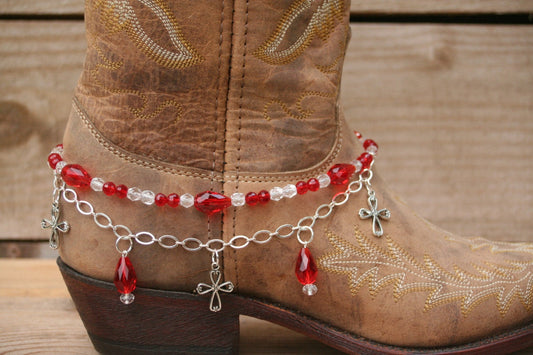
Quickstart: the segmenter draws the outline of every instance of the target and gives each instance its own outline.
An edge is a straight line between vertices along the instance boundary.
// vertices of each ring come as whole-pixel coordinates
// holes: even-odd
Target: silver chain
[[[215,254],[221,252],[227,247],[234,249],[243,249],[251,243],[262,244],[267,243],[275,237],[282,239],[289,238],[295,234],[299,242],[305,246],[313,241],[314,233],[313,228],[317,220],[329,217],[333,211],[335,207],[343,205],[349,200],[350,195],[359,192],[363,186],[368,186],[372,177],[371,171],[367,176],[360,175],[358,180],[352,181],[344,192],[340,192],[333,197],[330,203],[320,205],[312,216],[307,216],[300,219],[296,225],[288,224],[281,225],[273,231],[264,229],[257,231],[250,237],[243,235],[236,235],[227,242],[221,239],[212,239],[205,242],[193,237],[188,237],[182,240],[175,236],[167,234],[157,237],[152,233],[145,231],[134,233],[127,226],[113,223],[112,219],[106,213],[96,212],[92,204],[87,201],[79,199],[76,191],[70,188],[66,188],[65,184],[59,177],[55,176],[54,187],[54,196],[60,196],[68,203],[75,204],[79,213],[88,216],[92,216],[94,222],[99,228],[112,230],[117,239],[115,245],[119,253],[129,253],[133,247],[134,241],[142,245],[151,245],[157,242],[162,248],[171,249],[179,246],[188,251],[198,251],[204,249]]]

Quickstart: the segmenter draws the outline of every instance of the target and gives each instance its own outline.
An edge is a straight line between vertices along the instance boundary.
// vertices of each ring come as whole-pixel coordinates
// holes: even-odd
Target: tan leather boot
[[[93,178],[92,187],[74,188],[57,181],[57,196],[61,195],[61,215],[53,227],[57,233],[62,220],[69,221],[70,231],[60,234],[60,266],[92,341],[100,352],[179,352],[230,353],[235,351],[239,314],[251,315],[295,329],[348,353],[397,352],[510,352],[533,344],[533,245],[491,242],[480,238],[465,239],[440,230],[416,215],[386,188],[375,169],[353,174],[349,183],[325,185],[336,176],[330,169],[334,164],[355,164],[365,149],[347,126],[338,104],[340,75],[349,34],[349,4],[340,0],[229,1],[87,0],[86,13],[88,48],[86,65],[78,86],[64,141],[64,162],[81,165]],[[124,291],[128,305],[122,303],[112,282],[121,253],[130,259],[136,273],[137,289]],[[293,270],[304,245],[314,256],[318,269],[315,283],[313,270],[304,270],[304,290],[314,296],[305,295]],[[150,192],[181,195],[180,207],[157,206]],[[220,206],[221,211],[208,216],[191,206],[189,193],[200,208]],[[256,204],[258,197],[250,194],[242,207],[244,194],[270,191],[270,201]],[[322,188],[296,195],[297,181],[301,193],[319,175]],[[107,195],[122,193],[103,180],[131,188],[125,198]],[[208,190],[219,193],[208,196],[211,204],[201,202],[200,195]],[[167,202],[158,196],[158,205]]]

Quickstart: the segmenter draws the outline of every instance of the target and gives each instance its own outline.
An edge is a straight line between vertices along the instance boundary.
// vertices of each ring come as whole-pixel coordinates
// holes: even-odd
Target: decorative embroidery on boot
[[[453,271],[447,271],[428,255],[425,255],[423,260],[418,261],[391,238],[386,236],[386,248],[380,248],[356,228],[355,233],[356,244],[350,243],[328,231],[327,236],[334,250],[318,258],[319,269],[334,273],[348,276],[350,292],[355,296],[362,286],[368,285],[370,294],[374,297],[387,286],[391,286],[396,300],[410,293],[417,292],[427,292],[424,311],[428,311],[435,307],[456,302],[460,304],[462,314],[466,317],[472,310],[486,299],[493,298],[502,317],[506,314],[514,301],[518,300],[529,312],[533,302],[533,274],[527,270],[527,266],[533,264],[533,259],[527,262],[516,260],[502,260],[501,265],[486,262],[481,265],[472,265],[479,273],[468,272],[454,265]]]
[[[181,69],[189,67],[199,63],[204,60],[187,40],[182,33],[176,18],[165,3],[160,0],[137,0],[151,10],[154,15],[160,20],[170,39],[170,44],[175,50],[170,50],[157,43],[145,32],[129,0],[96,0],[94,7],[96,9],[100,8],[102,19],[107,29],[114,33],[125,31],[136,46],[140,50],[154,61],[162,66],[173,69]]]
[[[510,252],[519,252],[528,253],[533,255],[533,244],[523,243],[516,243],[492,241],[486,239],[481,237],[465,238],[459,238],[451,236],[445,236],[445,239],[450,241],[468,245],[472,251],[475,251],[486,248],[493,254],[503,253]]]
[[[94,67],[88,70],[94,83],[98,85],[101,89],[113,94],[132,95],[137,97],[141,103],[141,105],[137,107],[128,106],[129,111],[137,118],[143,120],[148,120],[158,116],[164,109],[173,107],[176,112],[173,119],[174,123],[181,119],[183,112],[183,107],[179,103],[172,99],[166,100],[159,103],[152,112],[148,112],[147,108],[151,105],[147,95],[141,91],[135,90],[111,88],[107,87],[100,79],[100,72],[102,69],[110,71],[117,71],[125,64],[121,61],[114,61],[108,58],[103,50],[96,44],[96,39],[88,33],[87,35],[89,48],[95,51],[100,61]]]
[[[342,22],[345,6],[344,0],[325,0],[316,9],[312,15],[308,25],[300,36],[290,43],[283,46],[285,49],[280,48],[284,42],[290,29],[301,14],[318,2],[317,0],[297,0],[287,9],[278,23],[275,30],[270,36],[258,49],[253,52],[255,56],[269,64],[278,65],[286,64],[291,62],[300,56],[310,44],[315,37],[319,37],[324,41],[326,41],[337,25]]]
[[[306,91],[301,94],[296,102],[296,112],[290,109],[290,107],[283,101],[278,99],[274,99],[265,104],[264,108],[263,115],[266,120],[274,119],[271,114],[271,107],[277,104],[281,108],[286,115],[294,119],[303,120],[309,117],[315,111],[310,109],[304,109],[302,105],[302,101],[310,97],[328,98],[332,98],[336,96],[336,93],[327,93],[315,91]],[[286,118],[284,115],[280,118]]]

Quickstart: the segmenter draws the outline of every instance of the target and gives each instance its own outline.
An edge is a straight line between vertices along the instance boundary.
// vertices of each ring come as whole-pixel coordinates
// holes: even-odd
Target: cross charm
[[[378,203],[377,199],[373,193],[369,193],[368,204],[370,209],[361,208],[359,212],[360,219],[367,219],[372,217],[373,223],[372,229],[373,233],[376,237],[380,237],[384,234],[380,219],[388,220],[391,215],[389,209],[384,209],[378,210]]]
[[[59,232],[65,233],[69,232],[70,227],[67,221],[58,222],[60,214],[59,207],[57,203],[53,203],[51,213],[51,220],[43,219],[41,222],[41,228],[46,229],[51,228],[51,235],[49,240],[49,244],[52,249],[57,249],[59,246]]]
[[[219,292],[229,293],[233,291],[234,287],[231,281],[223,282],[225,283],[220,284],[221,274],[218,265],[214,264],[210,273],[210,277],[212,284],[210,285],[203,283],[198,283],[196,290],[198,294],[202,295],[206,294],[211,293],[210,307],[209,307],[211,311],[216,312],[220,311],[222,306],[220,297]]]

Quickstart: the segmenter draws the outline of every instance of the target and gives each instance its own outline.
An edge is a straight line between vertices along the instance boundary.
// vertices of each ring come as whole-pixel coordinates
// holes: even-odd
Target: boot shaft
[[[88,49],[85,67],[75,97],[95,128],[111,143],[131,154],[157,162],[237,175],[242,172],[261,173],[295,171],[312,167],[324,160],[334,148],[338,137],[339,121],[337,106],[340,75],[348,36],[349,4],[339,0],[312,1],[308,0],[259,2],[255,1],[197,1],[193,2],[150,0],[87,0],[86,7]]]

